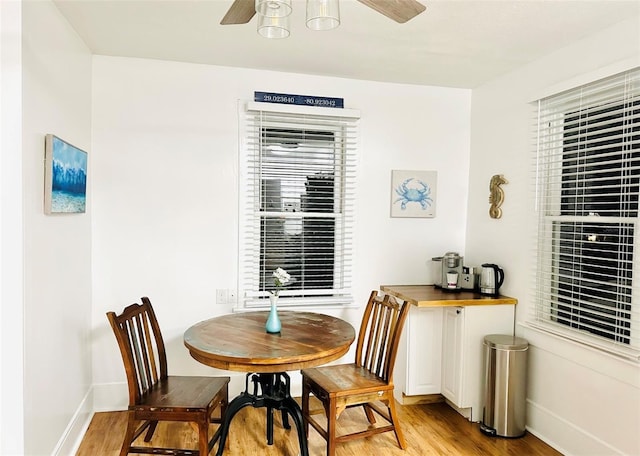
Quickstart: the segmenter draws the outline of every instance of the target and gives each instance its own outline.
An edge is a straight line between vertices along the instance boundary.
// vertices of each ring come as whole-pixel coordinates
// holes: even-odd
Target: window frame
[[[353,247],[350,237],[353,232],[355,210],[354,205],[357,153],[359,142],[359,111],[351,109],[312,107],[255,102],[239,102],[240,143],[239,164],[239,238],[238,293],[237,309],[252,310],[268,307],[269,288],[260,283],[261,219],[272,217],[289,217],[296,218],[333,217],[336,221],[334,236],[334,259],[339,286],[332,289],[307,289],[303,291],[285,288],[281,290],[278,305],[282,307],[319,307],[348,306],[353,304],[351,274],[353,259]],[[261,206],[261,195],[264,176],[259,163],[261,157],[265,128],[286,128],[299,131],[334,132],[333,144],[339,157],[333,159],[344,161],[340,167],[341,179],[334,183],[335,210],[327,213],[279,212],[270,211]]]
[[[574,106],[573,111],[563,106],[572,97],[581,97],[585,92],[585,105],[580,101],[580,113],[602,108],[593,94],[599,90],[607,93],[605,98],[609,104],[624,106],[624,115],[630,118],[631,128],[621,127],[625,148],[628,140],[630,153],[639,152],[636,127],[640,125],[640,118],[637,114],[640,92],[640,67],[630,71],[572,89],[537,101],[534,114],[537,138],[535,150],[535,186],[537,219],[535,259],[536,263],[536,274],[531,311],[526,323],[530,326],[627,359],[640,360],[640,254],[636,253],[640,247],[640,226],[637,209],[621,214],[601,216],[595,212],[581,215],[562,213],[567,198],[563,180],[571,163],[564,165],[562,161],[573,151],[567,138],[565,120],[577,114]],[[584,329],[583,317],[578,317],[577,328],[569,324],[556,321],[560,313],[569,307],[558,299],[553,299],[554,294],[561,295],[559,283],[572,275],[559,270],[561,249],[568,246],[557,241],[563,230],[554,226],[568,227],[583,223],[596,227],[606,225],[618,228],[629,225],[633,229],[631,278],[628,328],[630,333],[627,342],[608,336],[596,335],[597,328]],[[593,158],[588,154],[590,146],[586,146],[587,157],[585,170],[574,172],[577,181],[593,172]],[[601,296],[593,296],[591,301],[569,305],[570,310],[584,310],[594,305]],[[620,158],[618,168],[611,164],[607,170],[622,170],[626,166]],[[625,269],[617,266],[617,281],[624,279]],[[592,177],[585,181],[591,190],[598,188],[593,182],[596,178]],[[581,293],[585,294],[587,280],[580,276]],[[572,243],[588,250],[587,242],[580,240]],[[621,248],[627,246],[619,235],[615,244]],[[637,172],[637,157],[630,168]],[[621,90],[618,98],[618,92],[610,99],[612,90]],[[637,201],[638,185],[632,191]],[[587,138],[592,125],[587,121]],[[606,139],[613,137],[614,133],[607,133]],[[600,317],[602,322],[607,316],[604,312]],[[628,149],[621,149],[620,156]],[[616,306],[626,304],[617,301]],[[583,213],[585,205],[580,202]],[[624,323],[628,320],[617,318]],[[574,234],[580,231],[573,229]]]

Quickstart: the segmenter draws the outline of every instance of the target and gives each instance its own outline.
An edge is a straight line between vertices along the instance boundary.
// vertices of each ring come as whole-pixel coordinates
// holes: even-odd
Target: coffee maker
[[[447,252],[441,258],[441,266],[440,287],[444,290],[455,291],[459,291],[461,288],[463,269],[463,257],[455,252]]]

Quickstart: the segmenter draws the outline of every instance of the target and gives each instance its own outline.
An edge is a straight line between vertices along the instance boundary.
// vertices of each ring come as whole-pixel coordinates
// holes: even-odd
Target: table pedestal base
[[[216,455],[222,456],[224,449],[231,421],[237,412],[247,406],[251,406],[255,408],[265,407],[267,411],[266,439],[269,445],[273,445],[273,416],[274,410],[281,410],[283,425],[286,429],[290,429],[288,418],[290,415],[296,425],[301,456],[308,456],[307,438],[304,426],[301,408],[290,395],[290,378],[286,372],[270,373],[247,374],[245,384],[245,391],[231,401],[228,406],[220,428],[219,446]],[[249,393],[249,380],[253,381],[253,393]],[[258,395],[258,384],[262,393]]]

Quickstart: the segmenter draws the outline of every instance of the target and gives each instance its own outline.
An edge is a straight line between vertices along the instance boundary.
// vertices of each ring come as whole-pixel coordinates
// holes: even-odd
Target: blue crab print
[[[426,209],[434,202],[430,196],[431,190],[427,184],[419,180],[415,179],[415,183],[419,185],[419,188],[408,187],[409,184],[414,178],[407,179],[394,190],[400,197],[393,203],[401,202],[401,209],[405,210],[408,203],[419,203],[424,211]]]

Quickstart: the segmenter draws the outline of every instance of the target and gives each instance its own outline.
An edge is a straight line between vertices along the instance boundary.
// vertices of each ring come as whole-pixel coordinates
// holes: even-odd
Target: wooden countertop
[[[380,287],[382,291],[397,298],[410,303],[418,307],[430,307],[463,306],[517,304],[517,299],[515,298],[500,295],[495,297],[482,295],[480,293],[467,290],[455,291],[448,291],[437,288],[432,285],[385,285]]]

